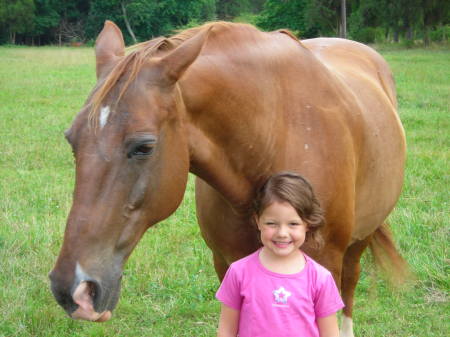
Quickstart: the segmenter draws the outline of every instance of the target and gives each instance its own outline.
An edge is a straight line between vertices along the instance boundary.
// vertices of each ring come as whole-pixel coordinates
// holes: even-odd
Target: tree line
[[[93,42],[106,19],[112,20],[121,27],[127,44],[147,40],[153,37],[172,34],[176,30],[195,26],[207,21],[219,20],[249,22],[265,30],[288,28],[302,38],[321,36],[341,36],[367,43],[378,41],[409,42],[419,39],[428,45],[430,41],[448,41],[450,30],[450,22],[449,13],[450,1],[446,0],[0,0],[0,43],[36,45],[57,44],[81,44]]]

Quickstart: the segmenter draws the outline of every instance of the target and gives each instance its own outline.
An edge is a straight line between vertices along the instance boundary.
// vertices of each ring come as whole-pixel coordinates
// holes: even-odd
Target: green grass
[[[0,208],[0,336],[214,336],[220,308],[213,295],[219,284],[213,270],[210,253],[201,239],[195,217],[192,178],[183,203],[173,216],[149,230],[135,250],[125,268],[121,299],[110,323],[98,324],[70,320],[54,300],[49,289],[47,274],[52,268],[60,247],[71,198],[74,180],[73,158],[62,134],[82,105],[95,81],[94,57],[92,49],[48,48],[0,48]],[[397,81],[400,114],[405,127],[408,144],[408,158],[404,191],[398,205],[389,219],[401,251],[418,279],[412,287],[401,291],[391,291],[385,279],[377,277],[369,256],[364,256],[363,271],[357,291],[354,319],[356,336],[444,336],[449,334],[449,256],[448,252],[449,230],[449,150],[450,54],[448,49],[428,51],[414,48],[410,50],[384,50],[383,54],[391,65]]]

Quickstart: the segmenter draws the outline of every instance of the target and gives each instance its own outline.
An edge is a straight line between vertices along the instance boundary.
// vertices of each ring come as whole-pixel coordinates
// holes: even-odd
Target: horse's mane
[[[100,83],[91,100],[91,108],[89,114],[89,121],[95,125],[102,102],[111,91],[123,75],[129,70],[129,75],[126,81],[122,87],[116,101],[116,105],[130,84],[137,76],[139,72],[148,60],[157,53],[163,51],[169,51],[175,48],[201,31],[209,29],[212,26],[226,26],[231,24],[225,22],[211,22],[198,27],[191,28],[181,31],[174,35],[168,38],[164,37],[160,37],[144,42],[136,44],[127,48],[127,54],[121,58],[104,80]]]
[[[121,58],[104,80],[97,87],[92,97],[90,104],[89,121],[95,127],[97,123],[100,107],[105,98],[112,90],[125,73],[129,71],[129,75],[121,89],[115,103],[117,104],[129,86],[135,79],[142,68],[150,58],[155,56],[157,53],[166,52],[172,50],[200,32],[212,28],[217,32],[224,29],[232,27],[241,31],[254,32],[258,30],[254,27],[243,23],[239,24],[220,21],[207,23],[198,27],[191,28],[181,31],[174,35],[168,38],[164,37],[160,37],[144,42],[133,45],[127,48],[127,54]],[[273,32],[286,34],[296,41],[301,42],[289,31],[284,29]],[[236,42],[235,36],[232,42]]]

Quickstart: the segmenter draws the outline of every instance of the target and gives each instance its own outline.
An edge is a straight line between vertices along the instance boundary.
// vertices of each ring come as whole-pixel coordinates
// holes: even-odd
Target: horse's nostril
[[[85,310],[91,310],[98,309],[99,301],[101,293],[101,289],[98,283],[94,280],[87,280],[80,282],[74,291],[72,296],[73,300],[77,305]]]
[[[92,298],[96,297],[95,296],[96,291],[95,290],[95,284],[91,282],[88,282],[89,286],[89,291]]]
[[[98,286],[96,282],[92,281],[86,281],[87,285],[87,290],[88,294],[92,299],[93,303],[95,303],[96,297],[97,296],[99,291],[98,290]]]

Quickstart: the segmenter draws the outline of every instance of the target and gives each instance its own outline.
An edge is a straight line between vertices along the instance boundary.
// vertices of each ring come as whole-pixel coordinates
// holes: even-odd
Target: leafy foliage
[[[305,0],[286,1],[268,0],[265,4],[263,10],[257,20],[258,26],[266,30],[274,30],[280,28],[288,28],[298,35],[303,36],[306,29],[304,17],[305,4]]]
[[[74,42],[93,42],[107,19],[116,22],[122,30],[127,43],[146,40],[152,37],[171,34],[174,30],[199,25],[206,21],[223,20],[254,23],[264,30],[287,28],[303,38],[319,36],[336,36],[345,31],[341,11],[342,3],[346,3],[346,13],[349,37],[365,42],[371,42],[381,38],[398,42],[403,38],[408,40],[421,39],[427,44],[437,40],[448,40],[443,28],[450,23],[449,11],[450,5],[449,0],[271,0],[0,0],[0,43],[25,44],[62,44]]]
[[[0,0],[0,26],[5,33],[9,35],[9,42],[14,44],[16,39],[16,34],[19,33],[25,34],[31,32],[33,28],[34,13],[35,7],[33,0]]]

